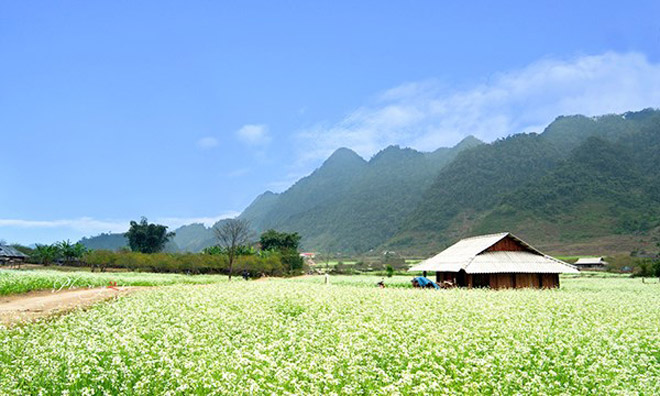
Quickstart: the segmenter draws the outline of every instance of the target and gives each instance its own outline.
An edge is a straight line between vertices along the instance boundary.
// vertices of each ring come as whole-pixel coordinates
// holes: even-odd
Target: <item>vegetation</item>
[[[90,252],[85,257],[85,262],[93,269],[97,269],[103,272],[107,268],[120,268],[130,271],[168,273],[205,274],[234,274],[247,271],[254,277],[261,276],[283,276],[289,274],[288,267],[279,253],[255,255],[237,255],[230,269],[228,256],[224,254],[164,253],[147,254],[136,252],[121,251],[117,252],[99,250]]]
[[[440,149],[433,153],[422,153],[411,149],[392,146],[385,149],[366,162],[350,149],[339,149],[318,169],[310,175],[302,179],[282,194],[263,194],[239,216],[250,220],[258,230],[273,228],[287,231],[296,230],[305,237],[301,242],[303,247],[324,251],[328,249],[352,253],[369,251],[396,234],[404,220],[419,203],[425,190],[430,186],[437,171],[450,161],[460,152],[483,143],[472,137],[451,149]]]
[[[204,288],[174,287],[145,291],[83,311],[13,329],[0,329],[0,393],[7,394],[296,394],[660,394],[660,381],[658,317],[658,284],[644,284],[638,279],[563,279],[560,290],[412,290],[407,279],[387,278],[385,290],[373,286],[379,278],[349,277],[350,285],[331,275],[331,286],[323,285],[323,277],[266,281],[247,288],[243,282],[221,283]],[[389,287],[396,282],[402,287]]]
[[[229,281],[231,278],[235,259],[248,242],[251,234],[250,225],[248,221],[241,219],[230,219],[219,225],[216,225],[213,229],[217,239],[218,246],[224,249],[224,251],[228,260],[228,267]]]
[[[278,254],[281,258],[283,265],[287,270],[288,274],[293,275],[301,273],[303,266],[303,259],[299,256],[298,248],[301,237],[297,232],[292,233],[278,232],[272,229],[271,229],[260,235],[260,244],[262,251]]]
[[[139,223],[131,220],[129,231],[125,233],[125,236],[128,240],[131,250],[135,252],[148,253],[153,253],[160,252],[164,248],[166,243],[176,234],[172,232],[168,233],[167,230],[167,226],[149,223],[146,217],[142,217]]]
[[[107,286],[111,281],[119,286],[156,286],[180,284],[207,284],[225,281],[227,277],[219,275],[204,275],[190,276],[174,274],[130,273],[126,272],[112,273],[68,272],[53,270],[0,270],[0,295],[6,295],[26,292],[36,290],[46,290],[51,289],[58,290],[63,289]]]
[[[67,240],[48,245],[41,244],[37,244],[30,254],[30,261],[38,264],[49,265],[55,263],[70,265],[79,264],[83,257],[89,251],[83,244],[79,243],[73,244]]]

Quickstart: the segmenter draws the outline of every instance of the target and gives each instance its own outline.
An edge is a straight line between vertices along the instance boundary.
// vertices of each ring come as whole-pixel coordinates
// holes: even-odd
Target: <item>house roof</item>
[[[409,271],[424,271],[457,272],[461,269],[470,274],[481,273],[578,273],[577,269],[566,263],[544,254],[525,242],[508,232],[484,235],[464,239],[454,244],[435,256],[423,261],[409,269]],[[487,249],[507,237],[512,239],[524,247],[527,251],[498,251],[488,252]]]
[[[29,257],[16,249],[10,246],[4,245],[0,245],[0,257],[11,258],[26,258]]]
[[[578,265],[582,264],[584,265],[595,264],[600,264],[604,263],[604,261],[602,257],[590,257],[586,258],[580,258],[574,263]]]

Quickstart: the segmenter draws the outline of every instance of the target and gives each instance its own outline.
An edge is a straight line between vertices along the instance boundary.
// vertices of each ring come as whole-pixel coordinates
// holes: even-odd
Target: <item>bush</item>
[[[142,272],[201,274],[210,274],[215,273],[228,274],[228,258],[225,254],[163,253],[148,254],[136,252],[124,251],[116,252],[105,250],[97,250],[85,254],[84,261],[93,269],[103,272],[110,267]],[[240,274],[246,271],[253,277],[264,276],[280,276],[297,274],[302,268],[302,260],[296,254],[295,258],[290,255],[284,255],[278,252],[268,252],[261,255],[245,255],[237,257],[234,267],[234,274]]]

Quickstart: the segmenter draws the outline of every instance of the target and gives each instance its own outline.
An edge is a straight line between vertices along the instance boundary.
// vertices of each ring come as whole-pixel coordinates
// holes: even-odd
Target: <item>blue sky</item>
[[[129,220],[144,216],[174,227],[196,221],[211,223],[223,216],[236,215],[264,190],[281,191],[316,167],[337,147],[348,146],[367,158],[391,143],[426,150],[455,144],[470,133],[486,141],[522,131],[539,131],[557,115],[582,113],[592,115],[660,106],[660,5],[652,1],[624,5],[612,2],[498,2],[496,8],[492,2],[329,2],[85,1],[4,1],[0,3],[0,186],[0,240],[25,243],[47,242],[126,229]]]

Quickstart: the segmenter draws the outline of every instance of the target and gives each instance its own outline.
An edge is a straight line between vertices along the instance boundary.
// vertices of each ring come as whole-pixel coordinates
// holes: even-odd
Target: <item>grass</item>
[[[70,272],[54,270],[0,270],[0,295],[4,295],[27,292],[32,290],[59,289],[106,286],[111,282],[116,282],[118,286],[154,286],[180,284],[207,284],[225,281],[227,277],[220,275],[193,275],[171,274],[140,273],[126,272],[100,273],[83,272],[83,271]]]
[[[377,288],[374,277],[335,277],[329,286],[319,283],[323,277],[271,280],[260,282],[225,282],[202,288],[179,286],[145,291],[65,316],[0,331],[0,394],[15,394],[351,394],[660,394],[660,284],[648,285],[632,278],[567,278],[558,290],[417,290],[405,287],[406,277],[386,278],[386,283],[403,287]]]

